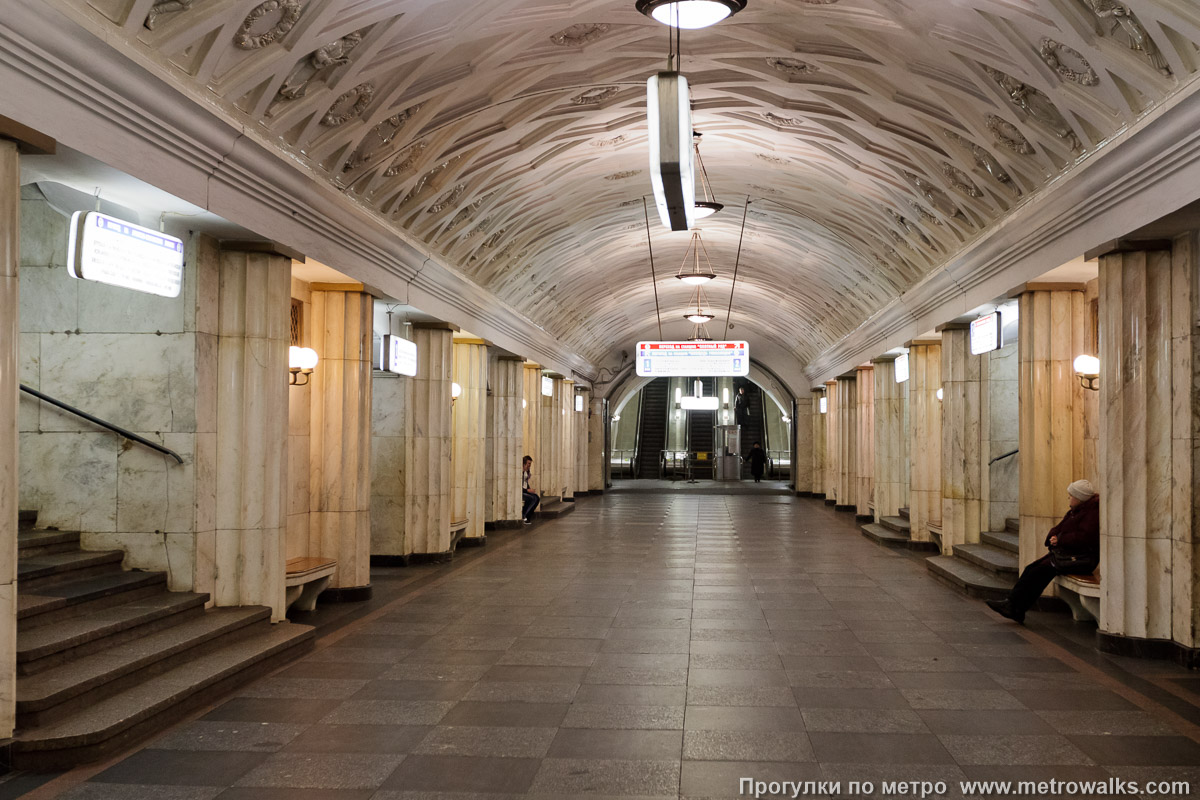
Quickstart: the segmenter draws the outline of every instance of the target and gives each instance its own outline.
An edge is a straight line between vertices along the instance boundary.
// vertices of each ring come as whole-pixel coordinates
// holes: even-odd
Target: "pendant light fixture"
[[[673,231],[689,230],[693,223],[695,208],[695,195],[691,112],[687,78],[677,71],[664,71],[651,76],[647,82],[647,109],[650,152],[650,174],[655,201],[663,224]]]
[[[637,10],[663,24],[684,29],[700,29],[716,24],[744,9],[746,5],[746,0],[637,0],[636,6]]]
[[[699,325],[706,324],[714,319],[714,315],[704,310],[704,306],[708,304],[707,298],[702,287],[697,285],[690,301],[689,300],[689,311],[683,315],[686,320],[694,324]],[[690,310],[690,309],[694,305],[695,311]]]
[[[708,217],[722,210],[724,206],[715,200],[702,158],[699,149],[702,134],[693,130],[695,163],[700,179],[704,200],[696,200],[693,217],[697,221]]]
[[[676,278],[689,285],[701,285],[713,280],[716,276],[705,248],[699,231],[693,231],[693,235],[676,276]]]

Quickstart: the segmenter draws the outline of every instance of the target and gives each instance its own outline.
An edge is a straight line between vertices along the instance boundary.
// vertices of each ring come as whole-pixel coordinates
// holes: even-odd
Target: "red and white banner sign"
[[[749,371],[748,343],[744,341],[669,341],[659,342],[652,341],[637,343],[636,375],[644,377],[728,377],[747,376]]]

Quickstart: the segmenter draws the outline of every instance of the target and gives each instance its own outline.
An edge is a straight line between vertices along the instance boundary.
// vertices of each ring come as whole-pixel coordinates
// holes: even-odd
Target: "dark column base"
[[[826,495],[822,492],[813,491],[809,496],[815,499],[824,499]]]
[[[844,512],[848,511],[851,512],[856,512],[857,506],[852,504],[834,504],[835,511]],[[827,499],[826,504],[830,503]]]
[[[451,561],[453,557],[453,550],[439,553],[414,553],[409,556],[409,565],[446,563]]]
[[[1170,640],[1137,638],[1114,634],[1098,630],[1096,634],[1097,648],[1102,651],[1119,655],[1141,658],[1169,660],[1189,669],[1200,669],[1200,648],[1190,648]]]
[[[406,555],[370,555],[370,565],[373,567],[407,567],[410,562],[410,556]]]
[[[856,514],[856,522],[865,523],[874,522],[874,515],[870,514]]]
[[[522,527],[522,519],[514,520],[498,520],[490,522],[485,522],[484,530],[493,530],[516,529]]]
[[[826,497],[824,500],[825,505],[830,506],[837,506],[836,499]]]
[[[318,597],[318,602],[334,603],[347,602],[359,602],[369,600],[372,596],[373,591],[371,585],[356,587],[345,587],[325,589]]]
[[[463,537],[457,544],[458,547],[483,547],[486,543],[486,536],[481,537]]]
[[[810,498],[814,496],[812,491],[797,491],[795,496],[801,497]]]
[[[569,496],[565,496],[562,498],[563,502],[575,502],[575,493],[571,493],[573,494]]]

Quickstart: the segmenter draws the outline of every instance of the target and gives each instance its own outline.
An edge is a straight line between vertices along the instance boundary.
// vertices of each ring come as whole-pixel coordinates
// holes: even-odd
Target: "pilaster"
[[[487,465],[486,420],[488,369],[487,343],[482,340],[456,340],[453,345],[453,381],[459,384],[462,392],[452,405],[453,421],[453,517],[457,520],[468,520],[463,539],[480,541],[484,538],[485,476]]]
[[[937,389],[941,387],[941,341],[915,341],[910,343],[908,400],[910,407],[909,443],[910,465],[910,531],[913,541],[934,541],[929,527],[940,528],[942,521],[942,452],[940,447],[942,422],[940,403],[936,396]]]
[[[814,401],[813,397],[800,397],[796,399],[795,416],[792,427],[794,438],[793,481],[795,492],[804,495],[811,495],[814,489],[813,482],[814,423],[811,416],[817,411],[813,408]]]
[[[603,492],[606,488],[607,473],[606,464],[607,403],[606,399],[591,399],[588,423],[589,438],[588,443],[588,492]]]
[[[837,504],[837,487],[840,470],[839,430],[840,424],[838,413],[838,401],[839,389],[838,382],[834,380],[825,382],[825,391],[827,412],[825,416],[826,444],[824,461],[825,465],[824,476],[824,493],[827,506]]]
[[[540,494],[545,491],[542,478],[542,472],[545,466],[542,462],[541,444],[542,440],[541,424],[543,403],[541,370],[540,365],[525,363],[523,369],[524,393],[522,407],[522,418],[524,455],[529,455],[533,460],[532,489]]]
[[[982,421],[982,357],[970,353],[970,329],[965,324],[942,328],[942,435],[941,439],[942,463],[942,547],[944,553],[950,554],[954,545],[979,542],[982,528]]]
[[[884,516],[898,516],[900,508],[908,506],[908,434],[906,424],[907,390],[908,382],[897,383],[895,379],[895,356],[888,356],[873,360],[874,420],[874,518],[877,523]]]
[[[18,423],[19,391],[18,354],[19,332],[20,198],[20,162],[17,143],[0,138],[0,738],[11,737],[15,723],[16,641],[17,608],[16,597],[16,570],[18,515]]]
[[[826,492],[828,429],[827,417],[828,401],[826,388],[813,389],[811,402],[812,406],[812,448],[811,453],[812,475],[812,493],[816,496],[824,497]],[[826,413],[821,412],[821,400],[826,401]]]
[[[521,487],[521,462],[523,454],[522,407],[524,392],[522,359],[500,355],[493,363],[492,391],[493,411],[493,453],[492,474],[493,496],[492,504],[494,520],[499,523],[519,524],[522,510]]]
[[[836,391],[835,396],[837,464],[835,494],[836,506],[837,510],[855,510],[856,500],[858,488],[857,471],[857,389],[855,376],[839,376],[836,382]]]
[[[579,389],[576,393],[576,397],[580,398],[582,411],[575,411],[574,398],[568,414],[574,420],[575,440],[574,444],[576,456],[573,493],[577,495],[589,492],[588,467],[589,441],[590,436],[589,427],[589,419],[591,415],[591,389]]]
[[[856,489],[855,496],[856,514],[860,516],[870,516],[874,497],[874,389],[873,366],[859,366],[856,370],[855,388],[856,392],[856,419],[857,429],[855,462],[856,468]]]
[[[448,326],[414,324],[413,336],[418,352],[418,375],[412,379],[412,433],[409,442],[413,462],[405,480],[405,530],[407,551],[421,560],[449,555],[452,513],[451,435],[451,392],[453,361],[452,331]]]

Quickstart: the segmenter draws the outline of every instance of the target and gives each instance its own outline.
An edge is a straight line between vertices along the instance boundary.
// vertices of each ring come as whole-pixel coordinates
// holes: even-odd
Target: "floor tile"
[[[94,776],[89,780],[104,783],[203,786],[230,786],[245,774],[266,760],[271,754],[264,752],[226,752],[159,750],[149,748],[140,751]]]

